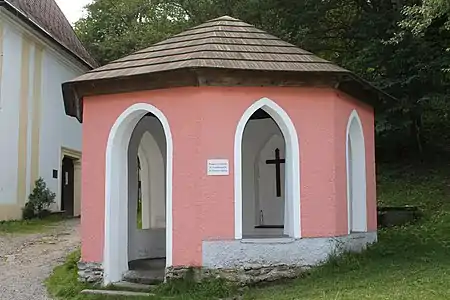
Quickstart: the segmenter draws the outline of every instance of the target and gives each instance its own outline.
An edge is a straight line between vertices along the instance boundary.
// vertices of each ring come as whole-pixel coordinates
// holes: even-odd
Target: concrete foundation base
[[[377,239],[377,232],[367,232],[363,233],[355,233],[345,236],[329,238],[307,238],[301,239],[279,238],[209,241],[203,241],[203,267],[180,266],[165,268],[165,280],[181,279],[191,275],[197,281],[209,278],[222,278],[243,285],[253,284],[261,282],[267,282],[298,277],[302,272],[325,262],[332,256],[340,255],[345,252],[360,252],[366,249],[368,245],[375,243]],[[88,282],[100,282],[104,279],[101,264],[79,262],[79,279]]]

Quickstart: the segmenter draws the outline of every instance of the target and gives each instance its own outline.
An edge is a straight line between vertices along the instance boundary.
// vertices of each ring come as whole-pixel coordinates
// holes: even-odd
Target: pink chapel
[[[63,85],[66,113],[83,123],[82,178],[82,256],[79,265],[79,279],[107,284],[125,280],[145,283],[174,278],[193,268],[203,275],[214,274],[234,280],[250,282],[296,276],[303,270],[326,261],[331,254],[362,250],[377,240],[374,134],[374,106],[387,96],[350,72],[239,20],[221,16],[126,57],[94,70]]]

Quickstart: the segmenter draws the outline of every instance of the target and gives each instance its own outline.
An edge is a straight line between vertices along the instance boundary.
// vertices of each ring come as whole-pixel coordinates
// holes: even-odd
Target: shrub
[[[52,192],[49,188],[47,188],[46,184],[43,178],[39,178],[35,183],[35,186],[32,192],[29,196],[29,200],[23,209],[23,219],[29,219],[37,217],[42,218],[47,216],[51,213],[48,209],[52,203],[54,203],[56,196],[56,194]]]
[[[31,204],[33,203],[28,202],[22,209],[22,217],[24,220],[28,220],[32,219],[36,217],[33,205]]]

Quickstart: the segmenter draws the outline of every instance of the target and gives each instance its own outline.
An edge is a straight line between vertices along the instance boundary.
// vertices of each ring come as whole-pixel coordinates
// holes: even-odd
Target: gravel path
[[[19,235],[0,235],[0,300],[49,300],[43,282],[51,273],[54,267],[64,261],[67,254],[76,249],[79,245],[79,220],[75,219],[62,222],[56,225],[49,231],[43,234]]]

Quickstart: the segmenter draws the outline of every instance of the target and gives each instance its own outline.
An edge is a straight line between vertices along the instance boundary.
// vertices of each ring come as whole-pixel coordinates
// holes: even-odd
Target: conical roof
[[[335,88],[372,104],[382,96],[387,96],[350,72],[334,64],[237,19],[225,16],[204,23],[126,57],[119,59],[63,84],[63,91],[66,113],[82,121],[83,96],[117,93],[163,88],[187,86],[316,86]]]
[[[235,18],[224,16],[195,27],[126,57],[112,62],[102,67],[96,69],[76,79],[75,81],[95,80],[130,76],[167,71],[183,68],[216,68],[246,70],[304,72],[349,72],[344,69],[280,39]]]
[[[55,1],[56,0],[6,0],[4,1],[0,1],[0,5],[4,5],[9,10],[13,12],[16,16],[20,17],[26,22],[33,26],[60,45],[72,55],[91,68],[98,66],[96,62],[81,43],[71,25]]]

